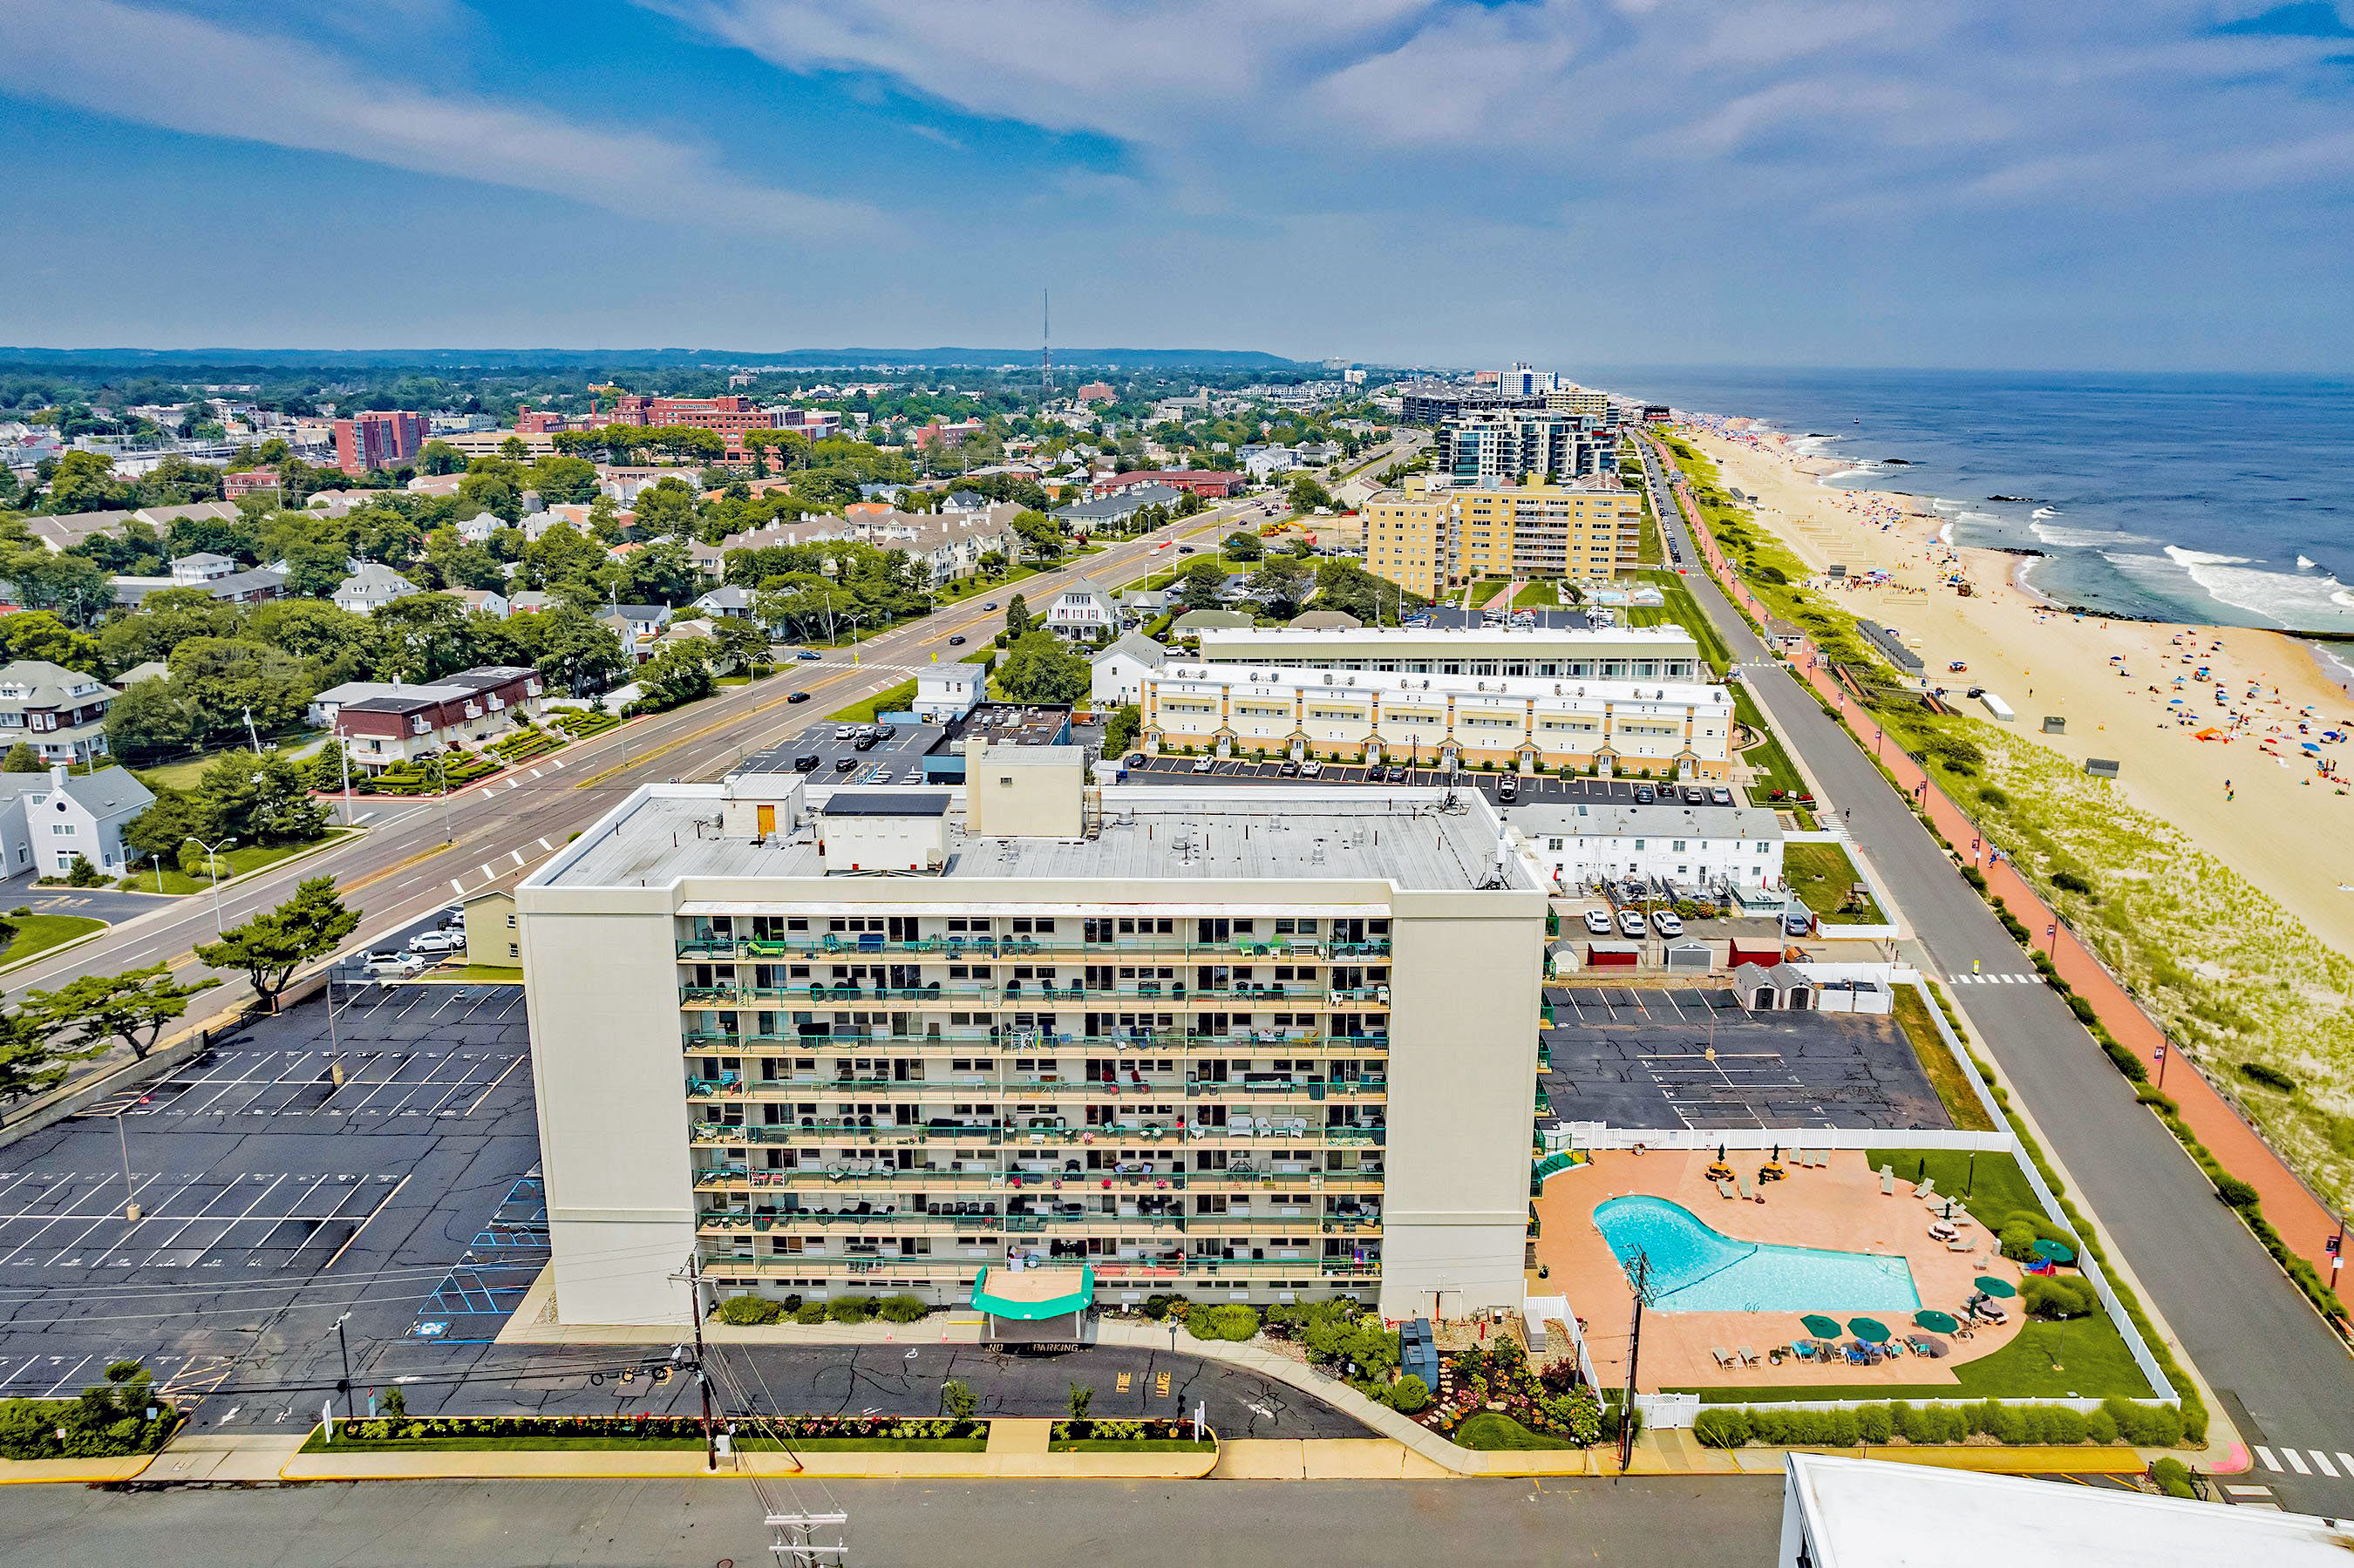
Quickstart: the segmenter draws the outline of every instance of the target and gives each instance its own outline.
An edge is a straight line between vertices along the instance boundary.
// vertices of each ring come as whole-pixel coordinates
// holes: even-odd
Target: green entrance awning
[[[1083,1311],[1092,1304],[1095,1280],[1091,1266],[1048,1266],[1021,1270],[1000,1268],[984,1268],[975,1284],[970,1304],[977,1309],[993,1317],[1020,1321],[1034,1321]]]

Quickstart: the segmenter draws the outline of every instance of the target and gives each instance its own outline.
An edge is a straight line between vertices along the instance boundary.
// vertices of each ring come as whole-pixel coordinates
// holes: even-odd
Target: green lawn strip
[[[1483,607],[1498,596],[1508,584],[1507,579],[1483,579],[1472,585],[1469,593],[1469,603],[1473,608]]]
[[[1819,915],[1824,925],[1885,923],[1886,916],[1871,895],[1843,845],[1834,842],[1790,842],[1785,846],[1784,877],[1790,889]],[[1851,894],[1860,897],[1860,903],[1852,908],[1846,907]]]
[[[524,973],[519,967],[467,964],[430,970],[433,979],[474,983],[501,984],[521,984]]]
[[[320,838],[303,842],[271,846],[239,846],[219,855],[222,885],[229,885],[235,879],[269,867],[347,835],[355,830],[334,828]],[[189,876],[168,863],[162,868],[160,891],[166,895],[186,895],[207,890],[213,885],[209,876]],[[157,874],[152,863],[116,884],[122,890],[154,893],[159,891]]]
[[[1480,1451],[1556,1450],[1579,1446],[1564,1437],[1536,1433],[1507,1414],[1484,1410],[1466,1418],[1452,1435],[1452,1441],[1461,1447]]]
[[[1013,568],[1001,577],[987,579],[967,578],[952,582],[939,590],[939,599],[944,604],[957,603],[974,598],[983,596],[1037,574],[1041,568],[1026,565]]]
[[[1730,689],[1737,720],[1745,727],[1763,737],[1759,744],[1739,754],[1743,761],[1757,771],[1757,789],[1767,791],[1779,789],[1789,798],[1808,791],[1776,733],[1764,717],[1754,696],[1744,683],[1733,683]]]
[[[1964,1130],[1994,1130],[1994,1122],[1972,1088],[1968,1070],[1957,1060],[1938,1033],[1925,1001],[1916,985],[1894,986],[1894,1016],[1956,1128]]]
[[[871,698],[854,704],[829,715],[833,720],[856,723],[873,723],[882,712],[906,711],[916,696],[918,683],[913,678],[881,691]]]
[[[1685,581],[1674,571],[1653,570],[1633,573],[1634,578],[1659,588],[1665,602],[1660,608],[1629,607],[1625,613],[1628,625],[1639,626],[1675,624],[1691,633],[1702,652],[1720,676],[1733,664],[1731,651],[1712,623],[1702,610]]]
[[[224,756],[248,752],[247,745],[242,742],[236,746],[179,760],[133,769],[134,775],[158,794],[167,788],[185,791],[196,789],[205,772]],[[271,738],[268,745],[284,749],[291,758],[308,741],[323,738],[317,731],[302,728]]]
[[[1050,1441],[1049,1451],[1060,1453],[1130,1452],[1165,1453],[1173,1452],[1204,1453],[1214,1451],[1216,1445],[1210,1441],[1197,1442],[1182,1439],[1055,1439]]]
[[[1512,601],[1513,608],[1554,608],[1561,604],[1558,583],[1549,579],[1531,583],[1522,588]]]
[[[1771,1404],[1787,1402],[1904,1400],[1915,1402],[1967,1402],[1991,1398],[2012,1402],[2070,1397],[2147,1399],[2154,1396],[2115,1324],[2105,1314],[2062,1323],[2031,1319],[2007,1345],[1985,1356],[1953,1366],[1956,1383],[1918,1384],[1898,1382],[1808,1385],[1712,1385],[1668,1392],[1696,1392],[1709,1404]],[[1967,1349],[1966,1342],[1955,1341],[1956,1355]],[[1889,1367],[1890,1376],[1901,1379],[1902,1372]]]
[[[105,928],[108,922],[90,917],[45,914],[9,916],[17,930],[4,950],[0,948],[0,968],[9,967],[81,937]]]
[[[455,1436],[376,1440],[341,1434],[330,1444],[315,1430],[300,1451],[308,1454],[347,1452],[586,1451],[699,1451],[705,1446],[699,1436],[646,1438],[596,1435],[570,1436],[555,1434]],[[985,1436],[960,1438],[827,1437],[791,1440],[789,1447],[797,1452],[875,1450],[881,1451],[984,1452]],[[737,1452],[781,1452],[783,1447],[771,1438],[739,1434],[732,1443]]]
[[[1954,1197],[1991,1238],[2009,1214],[2021,1211],[2041,1213],[2043,1210],[2013,1155],[1991,1151],[1875,1149],[1866,1150],[1865,1158],[1872,1171],[1888,1165],[1901,1182],[1917,1182],[1925,1174],[1935,1181],[1935,1192]]]

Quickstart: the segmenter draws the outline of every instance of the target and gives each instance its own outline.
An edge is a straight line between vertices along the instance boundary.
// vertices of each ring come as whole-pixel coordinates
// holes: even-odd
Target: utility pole
[[[1633,1305],[1627,1380],[1621,1405],[1618,1456],[1622,1475],[1629,1468],[1634,1437],[1637,1376],[1643,1311],[1648,1295],[1648,1255],[1638,1252],[1635,1260],[1633,1273]]]
[[[352,1404],[352,1381],[345,1324],[351,1313],[347,1312],[336,1319],[335,1324],[342,1365],[342,1378],[337,1388],[344,1397],[345,1405],[345,1417],[347,1422],[354,1418]]]
[[[822,1568],[847,1563],[847,1514],[841,1511],[820,1513],[769,1514],[765,1521],[775,1533],[770,1549],[779,1563],[793,1568]]]
[[[691,1318],[695,1339],[695,1355],[693,1366],[700,1394],[702,1425],[706,1446],[706,1470],[716,1472],[716,1436],[708,1375],[705,1366],[705,1351],[700,1284],[699,1254],[689,1255],[684,1270],[670,1277],[689,1284],[691,1298]]]

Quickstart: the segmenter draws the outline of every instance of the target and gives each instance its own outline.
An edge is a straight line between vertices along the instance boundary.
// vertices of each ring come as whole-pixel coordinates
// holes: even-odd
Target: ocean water
[[[2298,376],[1833,370],[1770,371],[1591,367],[1577,374],[1615,392],[1718,416],[1750,416],[1808,440],[1809,449],[1849,464],[1831,483],[1918,495],[1950,519],[1956,545],[2039,551],[2026,581],[2048,598],[2118,615],[2354,635],[2354,379]]]

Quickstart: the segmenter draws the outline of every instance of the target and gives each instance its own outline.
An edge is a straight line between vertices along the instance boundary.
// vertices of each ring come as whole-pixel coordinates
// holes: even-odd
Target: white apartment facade
[[[1204,630],[1200,638],[1200,659],[1210,663],[1277,665],[1397,673],[1563,678],[1579,680],[1687,683],[1707,681],[1712,673],[1690,631],[1677,626],[1545,628],[1490,625],[1474,628],[1370,626],[1312,630],[1280,626]]]
[[[1689,683],[1628,683],[1515,677],[1427,676],[1187,662],[1140,678],[1144,750],[1434,765],[1704,781],[1727,778],[1731,758],[1732,703],[1724,688]]]
[[[811,791],[797,775],[742,774],[721,784],[642,788],[518,887],[558,1315],[567,1323],[677,1323],[684,1306],[673,1276],[692,1253],[720,1294],[914,1294],[963,1304],[983,1269],[1084,1264],[1106,1305],[1163,1292],[1261,1303],[1354,1294],[1390,1316],[1459,1316],[1521,1304],[1545,896],[1514,859],[1500,854],[1501,825],[1482,802],[1442,811],[1439,794],[1089,787],[1073,747],[973,753],[964,790]]]
[[[1572,892],[1600,883],[1628,878],[1717,889],[1730,886],[1753,894],[1783,886],[1784,836],[1777,816],[1767,809],[1730,806],[1691,806],[1669,800],[1651,805],[1612,802],[1545,803],[1508,807],[1503,813],[1524,853],[1548,885]]]

